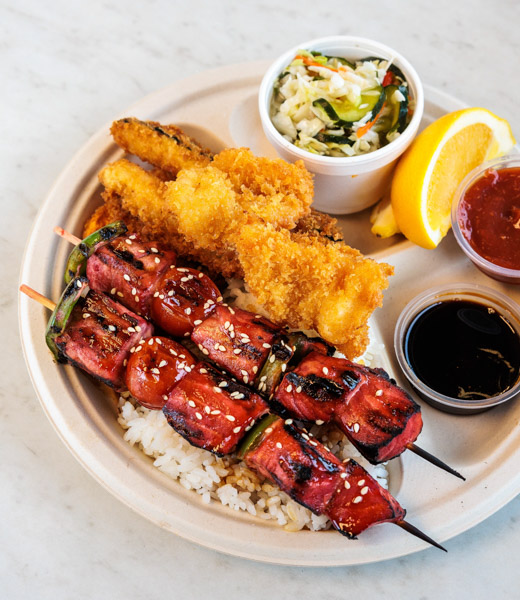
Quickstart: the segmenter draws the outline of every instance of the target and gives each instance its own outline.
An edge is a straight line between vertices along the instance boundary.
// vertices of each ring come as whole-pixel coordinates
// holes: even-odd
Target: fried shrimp
[[[366,258],[358,251],[344,244],[323,244],[316,237],[254,224],[244,227],[236,243],[238,255],[248,287],[273,320],[294,328],[313,329],[351,359],[362,354],[368,343],[368,319],[376,307],[381,306],[383,298],[382,290],[388,286],[388,277],[394,272],[392,267]]]
[[[203,147],[177,127],[172,125],[164,125],[151,121],[143,121],[133,118],[125,118],[112,123],[111,133],[116,143],[127,152],[174,175],[181,169],[199,166],[204,166],[210,163],[212,156],[211,152]]]

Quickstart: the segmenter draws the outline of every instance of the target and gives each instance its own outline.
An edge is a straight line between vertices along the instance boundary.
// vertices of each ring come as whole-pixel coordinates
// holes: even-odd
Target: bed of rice
[[[326,517],[314,515],[311,511],[299,505],[269,482],[256,474],[234,456],[218,457],[211,453],[194,447],[172,429],[161,411],[151,411],[141,406],[130,397],[129,393],[124,393],[120,396],[118,422],[125,431],[124,437],[127,442],[138,447],[153,460],[153,465],[168,476],[178,481],[180,485],[198,494],[203,503],[219,502],[234,510],[242,510],[263,520],[273,520],[290,532],[304,529],[317,530],[330,528],[330,523]],[[315,427],[310,430],[320,440],[340,459],[355,458],[383,487],[388,488],[388,473],[384,465],[371,466],[335,427]],[[242,282],[231,281],[225,298],[236,306],[260,312],[252,297],[244,288]],[[365,363],[369,364],[375,350],[372,343],[364,356]]]

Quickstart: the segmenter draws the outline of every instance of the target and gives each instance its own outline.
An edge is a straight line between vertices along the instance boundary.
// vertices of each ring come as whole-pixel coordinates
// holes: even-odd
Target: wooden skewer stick
[[[425,534],[420,530],[413,525],[406,521],[402,520],[397,522],[396,524],[407,532],[432,545],[435,547],[447,552],[447,549]]]
[[[36,300],[39,303],[52,311],[55,309],[56,305],[53,301],[49,299],[25,284],[21,284],[19,288],[20,291],[25,294],[32,299]]]
[[[465,477],[450,467],[445,463],[433,455],[412,443],[405,446],[411,451],[434,465],[459,478],[465,481]],[[58,235],[74,245],[78,245],[82,240],[62,228],[63,227],[56,226],[53,231]]]
[[[56,226],[53,230],[56,234],[70,242],[70,243],[74,245],[78,245],[82,240],[62,228],[63,227]]]
[[[435,456],[413,443],[409,443],[406,447],[411,451],[422,458],[426,460],[432,464],[461,479],[465,481],[466,479],[465,477]]]

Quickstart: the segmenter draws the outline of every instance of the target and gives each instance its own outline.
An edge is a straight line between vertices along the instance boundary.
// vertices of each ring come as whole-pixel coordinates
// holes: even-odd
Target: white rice
[[[273,520],[290,532],[304,529],[317,530],[330,528],[331,524],[325,516],[314,515],[311,511],[299,505],[275,486],[252,471],[243,462],[232,456],[218,457],[208,451],[193,447],[169,425],[162,411],[152,411],[141,406],[127,393],[120,395],[118,421],[125,431],[124,439],[132,445],[137,445],[144,453],[152,458],[154,466],[184,487],[200,495],[203,503],[219,502],[231,509],[245,511],[260,519]],[[314,426],[310,431],[320,440],[340,459],[355,458],[383,487],[388,488],[388,472],[383,464],[374,466],[367,462],[335,426],[323,427]],[[233,280],[230,284],[228,296],[235,305],[257,312],[261,312],[252,297],[239,281]],[[377,350],[372,344],[364,356],[366,365]]]

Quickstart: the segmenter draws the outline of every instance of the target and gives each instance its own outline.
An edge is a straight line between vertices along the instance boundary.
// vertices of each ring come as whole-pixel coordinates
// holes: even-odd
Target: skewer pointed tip
[[[461,479],[464,481],[467,481],[465,477],[445,463],[436,457],[425,450],[415,444],[411,443],[407,445],[407,448],[419,456],[423,458],[432,464]]]
[[[420,530],[416,527],[407,521],[402,520],[395,523],[404,530],[413,535],[437,548],[447,553],[447,549],[431,538],[425,534]]]

